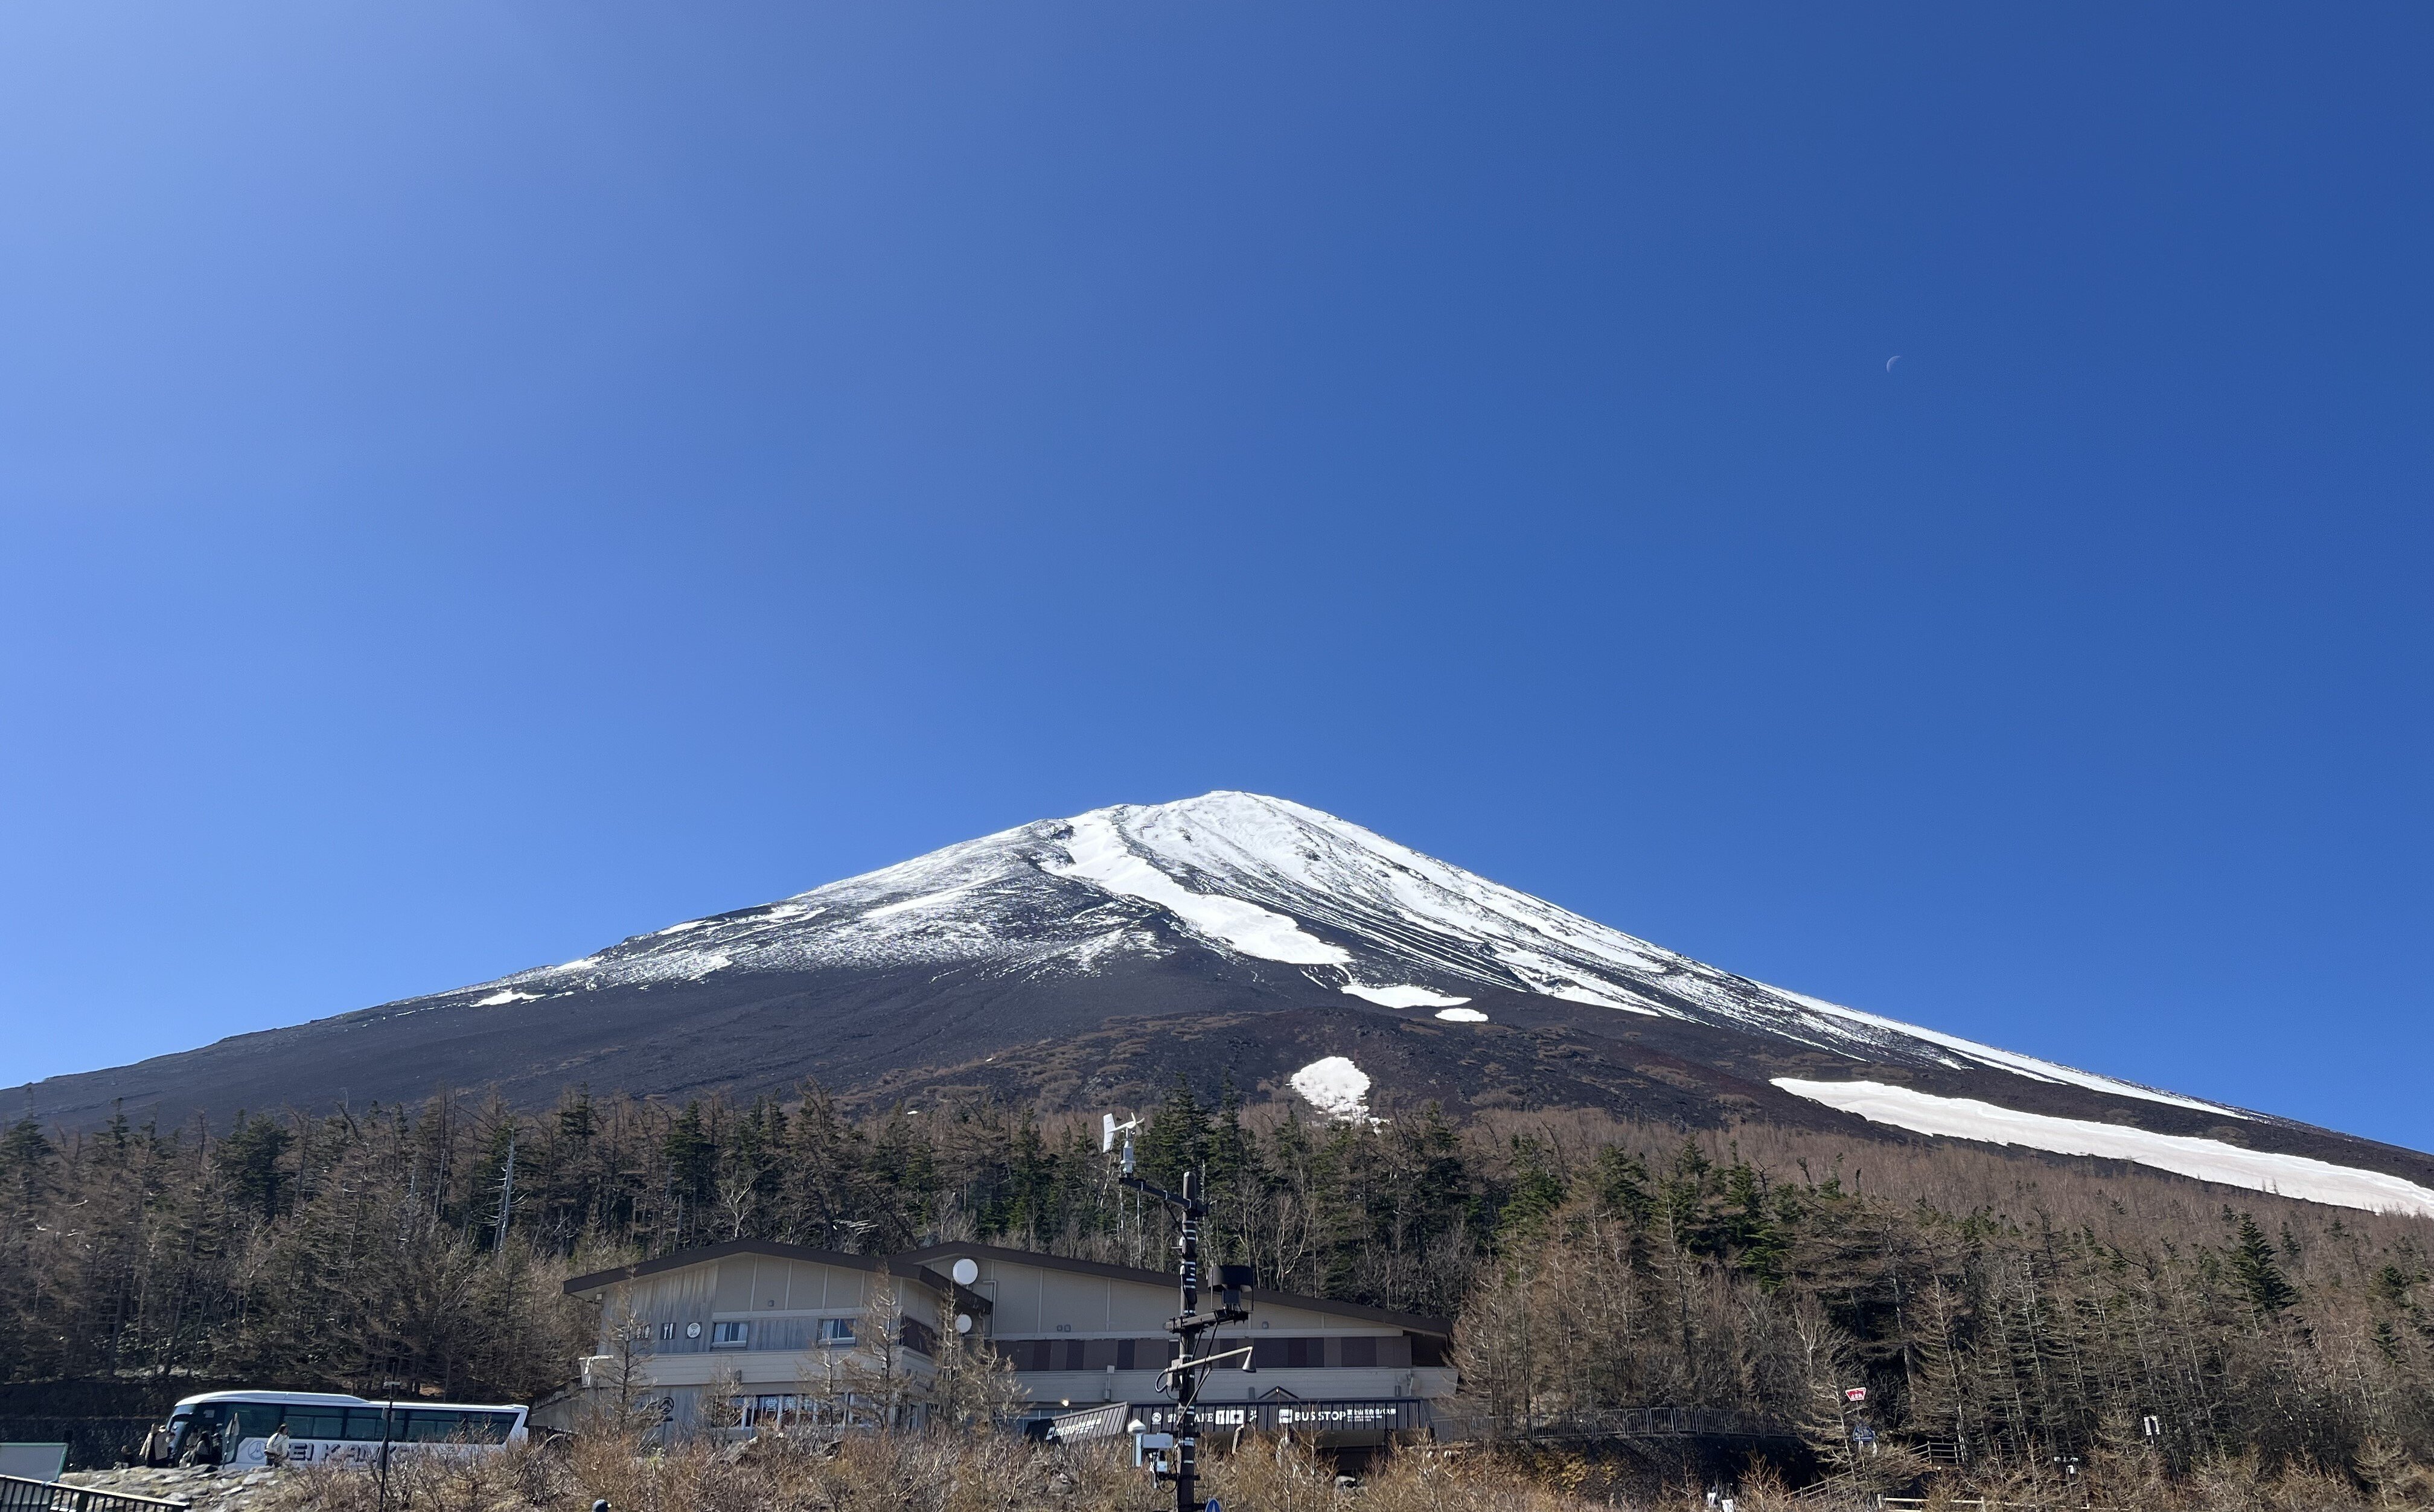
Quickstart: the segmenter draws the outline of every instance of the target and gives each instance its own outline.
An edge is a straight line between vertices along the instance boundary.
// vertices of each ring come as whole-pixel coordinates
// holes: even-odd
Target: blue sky
[[[130,5],[77,0],[0,12],[0,1085],[494,976],[1037,817],[1234,786],[1290,796],[1730,970],[2013,1048],[2429,1148],[2429,594],[2434,112],[2424,8],[1116,6]]]

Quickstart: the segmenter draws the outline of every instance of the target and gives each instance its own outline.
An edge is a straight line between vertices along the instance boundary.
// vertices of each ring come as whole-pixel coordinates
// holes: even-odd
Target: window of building
[[[819,1340],[822,1345],[852,1345],[855,1341],[853,1320],[846,1316],[820,1319]]]
[[[742,1348],[748,1343],[750,1324],[737,1321],[732,1322],[717,1322],[712,1325],[712,1335],[711,1342],[713,1347]]]

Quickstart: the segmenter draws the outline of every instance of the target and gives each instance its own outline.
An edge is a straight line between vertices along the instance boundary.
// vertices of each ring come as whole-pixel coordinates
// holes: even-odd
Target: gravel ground
[[[61,1484],[185,1503],[199,1512],[244,1512],[260,1501],[275,1478],[275,1472],[261,1469],[223,1473],[208,1469],[151,1469],[133,1468],[101,1471],[70,1472],[60,1477]]]

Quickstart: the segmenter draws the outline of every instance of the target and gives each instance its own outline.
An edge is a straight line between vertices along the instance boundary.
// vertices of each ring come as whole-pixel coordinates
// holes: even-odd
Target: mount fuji
[[[443,1088],[489,1090],[535,1105],[577,1083],[649,1095],[786,1093],[809,1081],[865,1103],[996,1095],[1087,1108],[1155,1098],[1178,1072],[1209,1090],[1223,1074],[1247,1094],[1297,1098],[1328,1117],[1368,1118],[1432,1099],[1453,1109],[1586,1107],[1702,1128],[1757,1120],[1907,1139],[1925,1134],[2137,1162],[2211,1180],[2349,1206],[2434,1215],[2434,1161],[2424,1155],[2004,1051],[1745,979],[1604,926],[1308,807],[1254,794],[1220,792],[1163,805],[1113,807],[1008,830],[757,907],[680,922],[566,963],[108,1070],[52,1078],[29,1089],[38,1117],[91,1125],[113,1106],[164,1114],[417,1099]]]

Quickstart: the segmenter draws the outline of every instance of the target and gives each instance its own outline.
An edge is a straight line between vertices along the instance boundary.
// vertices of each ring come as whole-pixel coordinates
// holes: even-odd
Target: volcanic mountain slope
[[[995,1093],[1095,1107],[1152,1097],[1181,1070],[1205,1086],[1223,1073],[1247,1092],[1298,1096],[1334,1116],[1356,1117],[1429,1098],[1461,1108],[1592,1106],[1703,1127],[1748,1118],[1910,1137],[1903,1130],[2136,1161],[2231,1184],[2434,1217],[2434,1162],[2425,1156],[2031,1058],[1756,983],[1664,950],[1296,803],[1223,791],[1166,805],[1112,807],[1009,830],[765,905],[677,924],[571,962],[111,1070],[55,1078],[31,1090],[42,1117],[91,1124],[114,1104],[166,1113],[416,1099],[440,1087],[489,1087],[529,1105],[576,1083],[649,1094],[786,1092],[807,1079],[863,1099]]]

